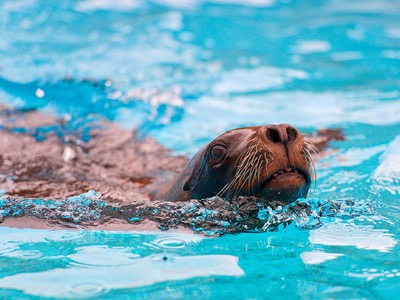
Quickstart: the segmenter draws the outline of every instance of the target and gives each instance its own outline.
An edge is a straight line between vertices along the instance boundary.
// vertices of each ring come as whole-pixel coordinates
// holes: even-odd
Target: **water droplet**
[[[39,98],[43,98],[45,95],[45,93],[42,89],[38,88],[37,88],[35,92],[35,95]]]
[[[151,256],[151,258],[153,261],[164,262],[173,262],[178,256],[173,254],[169,254],[163,253],[164,254],[159,254]]]

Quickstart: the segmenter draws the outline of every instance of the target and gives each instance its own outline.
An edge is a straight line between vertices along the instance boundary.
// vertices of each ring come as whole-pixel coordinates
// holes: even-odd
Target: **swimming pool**
[[[317,1],[232,0],[188,1],[94,0],[69,2],[24,0],[16,2],[7,0],[0,3],[0,101],[19,108],[36,108],[75,120],[84,120],[97,113],[128,129],[138,128],[140,134],[153,136],[162,144],[178,153],[191,155],[217,135],[230,128],[271,123],[291,123],[303,132],[311,132],[324,127],[343,129],[346,140],[332,143],[332,149],[317,164],[317,183],[308,200],[318,202],[351,200],[361,208],[354,214],[343,211],[322,217],[317,225],[308,227],[295,222],[264,233],[245,233],[208,238],[195,234],[171,232],[52,231],[1,227],[0,256],[0,297],[10,299],[73,298],[122,299],[195,297],[200,298],[338,298],[395,299],[400,291],[400,187],[400,1]],[[82,83],[85,79],[103,86]],[[373,209],[364,209],[367,203],[373,203]]]

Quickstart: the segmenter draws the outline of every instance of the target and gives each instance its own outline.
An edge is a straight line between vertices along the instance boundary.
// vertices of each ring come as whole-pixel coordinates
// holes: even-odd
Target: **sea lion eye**
[[[225,154],[226,150],[226,148],[224,146],[220,145],[216,145],[212,147],[210,153],[212,159],[216,161],[217,161]]]

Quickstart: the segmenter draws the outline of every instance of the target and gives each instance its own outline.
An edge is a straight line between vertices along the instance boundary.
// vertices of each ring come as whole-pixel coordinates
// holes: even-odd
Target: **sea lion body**
[[[313,149],[311,144],[307,142],[296,128],[287,124],[280,124],[233,129],[221,135],[197,152],[194,157],[190,160],[180,175],[158,193],[156,198],[171,201],[183,201],[193,199],[203,199],[217,195],[224,198],[233,198],[239,196],[253,196],[269,200],[277,200],[285,202],[290,202],[302,197],[306,197],[311,183],[312,161],[310,153]]]

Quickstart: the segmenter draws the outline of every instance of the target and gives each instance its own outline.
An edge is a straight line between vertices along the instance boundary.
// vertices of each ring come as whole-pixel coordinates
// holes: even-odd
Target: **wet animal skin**
[[[217,195],[223,198],[234,198],[240,196],[252,196],[273,201],[292,202],[299,198],[306,197],[311,183],[312,174],[314,170],[312,156],[315,149],[314,145],[306,139],[302,135],[296,128],[288,124],[262,126],[239,128],[228,131],[218,137],[200,150],[188,163],[180,175],[161,189],[155,198],[171,201],[183,201],[191,199],[203,199]]]

